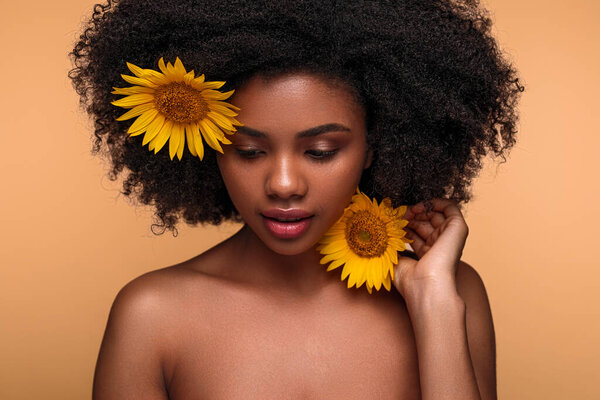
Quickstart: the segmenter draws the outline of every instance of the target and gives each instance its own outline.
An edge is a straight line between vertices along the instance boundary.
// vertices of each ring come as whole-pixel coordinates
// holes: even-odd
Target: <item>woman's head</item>
[[[231,138],[232,144],[225,146],[223,155],[217,153],[217,163],[229,195],[236,209],[247,224],[268,246],[281,254],[295,254],[310,248],[338,220],[356,189],[364,169],[370,166],[373,152],[367,148],[364,110],[350,89],[339,83],[334,85],[329,78],[297,72],[269,78],[258,75],[237,89],[230,102],[240,108],[238,119],[245,124]],[[279,218],[307,217],[307,226],[297,240],[289,241],[289,225],[279,234],[268,227],[278,223],[272,219],[278,211],[291,209],[307,215],[279,214]]]
[[[154,154],[141,146],[142,137],[127,137],[129,123],[114,120],[123,112],[109,103],[116,98],[110,94],[113,86],[120,86],[126,60],[144,68],[154,68],[160,56],[173,62],[177,55],[190,68],[212,80],[227,81],[222,90],[240,89],[261,82],[278,82],[282,76],[309,74],[328,86],[336,85],[351,94],[364,113],[366,143],[372,151],[372,164],[358,177],[362,192],[377,198],[390,197],[395,205],[445,196],[461,202],[469,201],[469,185],[481,166],[481,158],[489,153],[500,156],[515,143],[516,120],[515,105],[521,88],[511,65],[503,58],[490,34],[490,22],[474,1],[329,1],[323,0],[274,2],[267,0],[232,1],[228,0],[156,2],[144,0],[128,0],[96,7],[94,15],[72,54],[75,67],[69,74],[88,111],[95,119],[96,150],[105,153],[112,162],[111,177],[127,170],[123,193],[155,206],[162,227],[173,229],[180,216],[188,223],[209,222],[217,225],[224,219],[239,219],[239,214],[228,193],[214,151],[207,151],[203,161],[186,153],[181,161],[170,159],[167,150]]]

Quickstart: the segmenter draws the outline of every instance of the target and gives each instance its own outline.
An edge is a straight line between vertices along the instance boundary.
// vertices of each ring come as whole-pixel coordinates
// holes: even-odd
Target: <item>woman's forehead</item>
[[[298,131],[320,125],[335,123],[357,127],[364,124],[364,110],[358,103],[350,90],[325,78],[306,73],[297,73],[277,76],[267,79],[258,75],[254,77],[237,89],[230,102],[240,108],[238,119],[243,123],[254,128],[277,126],[282,124],[291,125]]]

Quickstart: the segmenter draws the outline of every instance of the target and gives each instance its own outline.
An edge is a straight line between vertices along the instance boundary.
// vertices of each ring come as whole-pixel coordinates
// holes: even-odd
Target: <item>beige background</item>
[[[3,192],[0,196],[0,399],[89,399],[96,356],[112,300],[123,284],[144,272],[176,263],[194,256],[234,232],[235,227],[207,228],[181,228],[177,239],[168,234],[156,238],[150,231],[151,212],[130,206],[119,193],[120,185],[104,177],[104,165],[90,155],[90,123],[77,105],[77,98],[66,75],[71,63],[67,56],[83,22],[90,14],[93,2],[71,0],[16,2],[0,1],[0,178]],[[471,232],[463,258],[479,271],[488,289],[495,320],[497,338],[499,396],[503,399],[600,399],[600,286],[598,228],[600,220],[599,158],[600,26],[600,3],[596,1],[488,0],[485,4],[492,10],[500,43],[517,64],[527,89],[522,99],[520,139],[507,164],[486,169],[474,186],[475,197],[465,213]]]

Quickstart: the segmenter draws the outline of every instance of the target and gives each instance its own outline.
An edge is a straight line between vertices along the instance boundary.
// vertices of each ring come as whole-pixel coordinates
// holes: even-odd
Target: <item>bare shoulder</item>
[[[476,306],[480,301],[485,300],[487,303],[487,292],[483,280],[474,267],[463,261],[460,261],[458,267],[456,276],[457,280],[457,289],[460,295],[467,304],[467,305]]]
[[[496,378],[496,348],[494,326],[488,295],[482,278],[475,268],[465,262],[460,261],[457,272],[457,289],[466,306],[466,318],[467,334],[469,349],[478,383],[483,399],[497,399]]]
[[[176,311],[186,309],[181,307],[185,297],[186,286],[191,278],[202,281],[199,274],[178,266],[174,266],[146,273],[130,281],[118,292],[111,307],[96,366],[93,393],[94,400],[128,398],[167,399],[165,384],[166,376],[165,365],[168,365],[170,350],[177,338],[173,333],[177,331],[177,321],[182,315]]]

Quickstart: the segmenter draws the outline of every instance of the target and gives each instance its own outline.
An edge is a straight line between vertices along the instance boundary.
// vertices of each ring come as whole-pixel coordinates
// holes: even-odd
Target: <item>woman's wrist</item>
[[[447,311],[460,311],[465,309],[465,304],[463,300],[457,292],[456,285],[452,282],[427,282],[418,285],[414,284],[410,286],[404,291],[403,296],[409,312],[412,318],[426,314],[430,314],[438,310]]]

